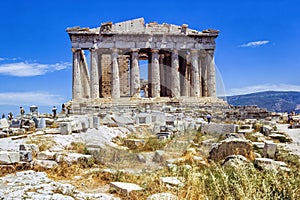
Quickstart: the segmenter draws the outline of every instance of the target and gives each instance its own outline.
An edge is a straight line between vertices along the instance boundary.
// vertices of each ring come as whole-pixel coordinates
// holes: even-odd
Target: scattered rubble
[[[286,131],[292,131],[299,135],[296,129],[282,129],[289,126],[264,119],[246,119],[224,124],[217,121],[217,116],[209,125],[205,120],[205,112],[201,111],[188,112],[188,110],[179,112],[176,108],[171,106],[160,108],[166,112],[154,111],[149,108],[140,111],[133,115],[123,110],[109,114],[102,113],[97,115],[63,116],[59,115],[56,119],[38,116],[36,127],[32,127],[34,120],[27,118],[29,124],[22,125],[21,120],[15,119],[12,128],[6,119],[0,121],[0,153],[0,170],[10,175],[0,177],[0,185],[4,187],[0,191],[0,197],[13,198],[18,195],[23,198],[31,197],[47,199],[119,199],[109,194],[115,192],[121,195],[127,195],[134,191],[144,190],[141,186],[131,183],[118,182],[107,179],[111,190],[107,189],[102,193],[93,193],[77,191],[73,185],[52,181],[43,172],[26,171],[18,173],[19,169],[48,170],[54,170],[65,164],[68,166],[77,165],[87,168],[99,162],[107,167],[91,173],[100,174],[109,177],[117,177],[121,174],[127,174],[136,175],[148,172],[153,173],[157,170],[165,168],[171,173],[175,174],[182,170],[186,172],[192,171],[196,168],[205,168],[210,167],[212,161],[221,163],[223,167],[229,167],[238,168],[247,166],[252,167],[256,170],[281,171],[290,171],[290,167],[284,162],[276,160],[282,147],[297,145]],[[163,186],[172,189],[185,186],[184,177],[168,176],[160,176],[157,181]],[[149,138],[154,138],[156,143],[165,143],[165,147],[153,150],[140,151],[146,145]],[[147,199],[178,199],[178,197],[170,193],[158,193],[147,197]],[[22,187],[18,181],[23,176],[26,183],[31,179],[32,183]],[[85,175],[79,174],[73,179],[80,181]],[[195,139],[198,133],[202,138]],[[11,185],[3,185],[4,182],[11,183]],[[16,175],[10,174],[17,171]],[[193,134],[186,136],[188,132]],[[123,165],[124,160],[127,164]],[[6,191],[10,191],[9,195]]]

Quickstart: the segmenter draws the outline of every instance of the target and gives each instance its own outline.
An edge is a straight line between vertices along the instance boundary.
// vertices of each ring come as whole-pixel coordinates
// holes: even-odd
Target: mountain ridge
[[[265,108],[269,111],[276,112],[288,112],[295,111],[299,113],[300,111],[300,92],[294,91],[265,91],[261,92],[258,92],[241,95],[237,95],[224,97],[227,101],[230,104],[236,106],[248,106],[255,105],[261,108]]]

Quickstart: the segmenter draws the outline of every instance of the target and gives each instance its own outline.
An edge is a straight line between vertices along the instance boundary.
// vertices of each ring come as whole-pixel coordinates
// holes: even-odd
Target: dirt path
[[[300,129],[288,129],[288,124],[277,124],[278,131],[280,131],[284,132],[290,136],[292,138],[293,142],[289,144],[286,144],[287,148],[288,149],[292,151],[294,153],[300,156]]]

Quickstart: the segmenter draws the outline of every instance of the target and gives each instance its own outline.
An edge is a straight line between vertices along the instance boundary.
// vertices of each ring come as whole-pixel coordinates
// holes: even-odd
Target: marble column
[[[164,56],[164,61],[165,71],[164,75],[165,85],[165,96],[170,97],[171,97],[171,85],[172,81],[171,78],[171,54],[170,52],[166,52]]]
[[[148,98],[153,96],[151,96],[152,94],[152,62],[151,64],[152,60],[152,54],[150,53],[148,53],[148,81],[147,86],[148,84],[147,91],[147,96]]]
[[[171,72],[171,78],[172,82],[171,83],[171,87],[172,97],[178,98],[179,96],[180,98],[180,79],[179,66],[178,51],[179,50],[175,49],[172,51],[172,55]]]
[[[72,48],[73,56],[73,75],[72,92],[72,99],[78,99],[82,98],[82,94],[81,77],[80,62],[80,58],[81,50],[73,49]]]
[[[191,65],[192,69],[191,74],[191,81],[192,89],[191,96],[194,97],[199,97],[200,91],[199,71],[198,58],[198,50],[191,50]]]
[[[180,72],[180,84],[181,96],[185,96],[185,97],[189,96],[188,93],[189,89],[188,91],[188,85],[189,85],[187,69],[188,68],[187,65],[187,58],[188,54],[187,52],[183,52],[181,65],[180,68],[181,69]]]
[[[90,52],[90,87],[90,91],[91,97],[92,99],[96,99],[99,98],[99,75],[98,60],[98,56],[97,49],[91,49]]]
[[[159,57],[158,52],[160,51],[155,49],[155,50],[150,51],[152,52],[151,61],[151,66],[152,71],[151,76],[151,86],[152,84],[151,91],[151,97],[160,97],[160,72]]]
[[[90,96],[90,77],[89,73],[88,66],[85,55],[83,50],[81,50],[80,53],[80,65],[81,77],[82,93],[82,97],[85,98],[89,98]]]
[[[160,72],[159,70],[160,78],[160,96],[163,97],[165,96],[165,69],[164,60],[164,56],[165,55],[161,54],[159,56],[159,64]]]
[[[208,96],[211,97],[216,97],[216,80],[215,73],[214,56],[214,50],[209,50],[208,49],[206,58],[207,66],[207,78]]]
[[[112,56],[111,54],[112,60],[111,77],[112,77],[111,86],[111,95],[112,99],[115,99],[120,98],[120,79],[119,74],[118,57],[118,51],[117,49],[113,49],[112,52]]]
[[[138,49],[133,49],[131,54],[131,58],[130,79],[130,95],[133,97],[140,97],[140,75],[139,62],[139,58]]]
[[[208,95],[207,78],[207,54],[205,50],[201,50],[200,53],[201,59],[200,57],[201,61],[201,75],[202,91],[202,95],[203,97],[207,97]]]

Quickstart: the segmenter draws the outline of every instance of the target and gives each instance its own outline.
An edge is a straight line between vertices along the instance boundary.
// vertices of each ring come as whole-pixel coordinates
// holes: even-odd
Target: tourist
[[[54,105],[52,109],[53,114],[53,118],[55,118],[56,117],[56,113],[57,109]]]
[[[20,113],[22,117],[25,113],[25,111],[23,107],[20,107]]]
[[[65,105],[63,102],[62,107],[62,112],[64,115],[65,112],[65,108],[66,110]]]
[[[288,116],[288,124],[289,124],[293,123],[293,119],[292,115],[293,117],[293,112],[291,112]]]
[[[5,118],[5,114],[3,112],[2,117],[3,120]]]
[[[209,125],[210,122],[212,117],[210,113],[209,112],[206,116],[206,118]]]
[[[8,120],[11,121],[14,117],[11,111],[10,113],[9,111],[8,116]]]

